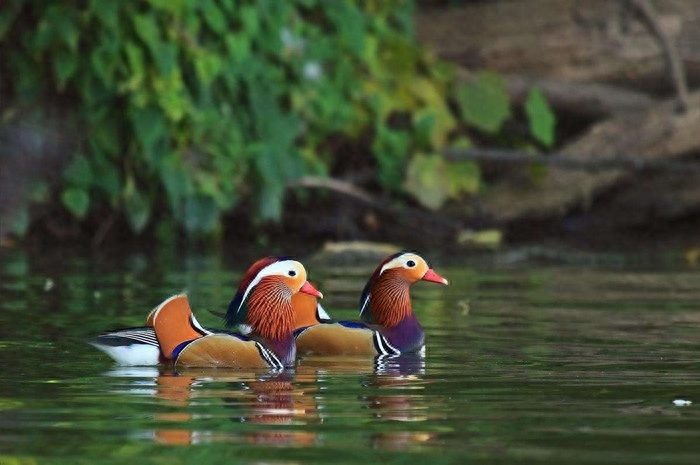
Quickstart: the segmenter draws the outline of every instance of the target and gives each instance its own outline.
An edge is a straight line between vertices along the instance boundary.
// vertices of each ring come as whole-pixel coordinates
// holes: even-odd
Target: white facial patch
[[[389,269],[393,269],[402,267],[408,269],[413,268],[419,264],[420,262],[424,261],[421,257],[413,253],[405,253],[386,263],[381,269],[379,274],[381,275],[383,272]],[[414,265],[411,267],[407,266],[409,261],[413,261]]]
[[[319,319],[324,320],[330,320],[331,318],[330,316],[325,310],[320,303],[317,303],[317,314]]]
[[[268,276],[277,276],[294,277],[300,279],[302,283],[306,281],[306,270],[300,262],[293,260],[285,260],[270,264],[261,270],[246,289],[238,309],[236,310],[239,311],[252,289],[264,278]],[[294,276],[290,275],[290,271],[294,273]]]

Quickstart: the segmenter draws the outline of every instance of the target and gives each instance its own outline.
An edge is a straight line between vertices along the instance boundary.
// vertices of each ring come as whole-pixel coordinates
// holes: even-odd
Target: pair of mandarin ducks
[[[437,274],[419,254],[403,252],[388,257],[381,262],[369,279],[361,296],[360,321],[333,321],[316,300],[323,295],[307,281],[307,273],[302,263],[283,257],[269,257],[256,261],[244,275],[224,317],[226,327],[239,330],[234,332],[205,329],[199,324],[192,312],[186,295],[176,295],[166,300],[149,313],[146,326],[105,333],[87,342],[109,355],[121,365],[153,365],[161,363],[184,367],[281,368],[294,366],[296,354],[339,355],[397,355],[407,353],[423,353],[425,346],[424,332],[412,309],[408,287],[420,280],[447,285],[447,280]]]

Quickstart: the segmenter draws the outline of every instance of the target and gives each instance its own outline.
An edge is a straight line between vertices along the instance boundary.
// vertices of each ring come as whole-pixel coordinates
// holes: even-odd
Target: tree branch
[[[465,150],[455,149],[447,149],[442,153],[449,159],[466,159],[489,162],[504,163],[535,163],[545,165],[553,165],[564,170],[576,170],[594,173],[621,169],[635,171],[657,170],[666,171],[700,171],[700,164],[688,163],[682,160],[651,160],[642,156],[618,155],[601,155],[593,159],[582,159],[574,155],[559,153],[555,154],[541,155],[512,150],[475,148]]]
[[[650,31],[658,40],[664,53],[665,58],[667,62],[672,81],[676,90],[679,107],[681,111],[687,111],[690,105],[688,89],[685,74],[684,66],[677,48],[673,44],[670,37],[666,33],[661,26],[658,17],[654,8],[649,0],[629,0],[631,5],[640,15],[642,20]]]

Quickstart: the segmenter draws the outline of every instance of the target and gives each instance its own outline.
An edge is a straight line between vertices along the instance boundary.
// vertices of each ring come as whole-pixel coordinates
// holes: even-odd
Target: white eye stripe
[[[264,277],[277,275],[288,276],[289,271],[293,271],[306,281],[305,269],[301,263],[293,260],[285,260],[283,261],[275,262],[262,269],[256,276],[246,289],[237,311],[240,311],[248,296],[251,291]]]
[[[383,274],[384,271],[391,269],[402,267],[408,267],[407,262],[411,260],[414,262],[414,268],[418,264],[420,260],[419,256],[413,253],[405,253],[391,260],[384,265],[381,269],[379,275]]]

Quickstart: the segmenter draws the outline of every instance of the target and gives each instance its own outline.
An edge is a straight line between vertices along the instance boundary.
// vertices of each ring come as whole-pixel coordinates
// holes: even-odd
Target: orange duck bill
[[[312,286],[308,281],[306,281],[299,290],[299,292],[311,295],[319,298],[323,298],[323,294]]]
[[[448,280],[439,275],[431,268],[427,270],[427,271],[421,279],[425,281],[433,282],[445,285],[449,284]]]

